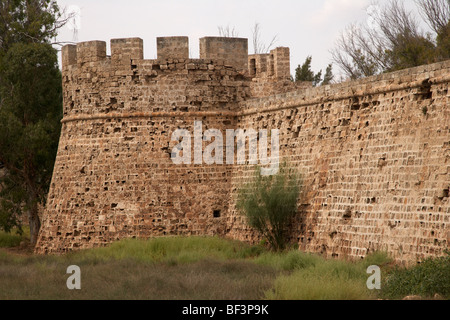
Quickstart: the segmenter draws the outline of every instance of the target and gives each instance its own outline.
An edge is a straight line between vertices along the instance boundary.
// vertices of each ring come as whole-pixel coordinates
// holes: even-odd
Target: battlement
[[[189,37],[157,37],[157,54],[158,60],[179,59],[189,59]]]
[[[279,47],[272,50],[267,54],[254,54],[248,56],[248,63],[250,76],[258,78],[265,77],[269,78],[284,79],[290,79],[290,49],[287,47]]]
[[[254,77],[266,77],[280,79],[289,79],[290,73],[289,48],[279,47],[266,54],[248,55],[248,39],[242,38],[216,37],[204,37],[199,40],[199,55],[200,60],[210,60],[217,65],[223,65]],[[133,60],[144,60],[143,39],[135,38],[110,39],[111,56],[106,55],[106,41],[93,41],[81,42],[75,45],[67,45],[62,48],[62,67],[64,72],[70,66],[82,66],[90,63],[109,62],[114,66],[130,66]],[[157,61],[164,61],[174,60],[192,62],[199,59],[193,59],[189,55],[189,38],[184,36],[156,38],[157,52]]]
[[[143,40],[139,38],[126,38],[122,39],[111,39],[111,60],[113,64],[117,64],[119,65],[123,64],[130,65],[130,61],[133,59],[144,59],[143,50]]]
[[[66,45],[62,47],[62,66],[63,72],[69,66],[80,64],[87,62],[97,62],[106,59],[106,42],[102,41],[90,41],[86,42],[82,42],[75,45]]]
[[[202,59],[223,60],[227,64],[232,66],[239,70],[248,70],[248,39],[240,38],[209,37],[200,38],[200,58]]]

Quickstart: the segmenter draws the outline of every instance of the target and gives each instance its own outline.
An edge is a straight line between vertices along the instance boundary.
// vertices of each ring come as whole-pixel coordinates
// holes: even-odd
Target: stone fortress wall
[[[374,250],[388,250],[398,261],[409,262],[444,253],[450,239],[450,114],[448,86],[450,78],[450,61],[420,67],[344,83],[314,88],[290,82],[289,48],[279,47],[264,55],[248,55],[247,39],[208,37],[200,39],[200,59],[190,59],[188,37],[157,38],[157,60],[143,59],[143,42],[140,38],[111,39],[111,56],[106,56],[106,42],[92,41],[62,47],[64,107],[63,126],[51,185],[36,252],[41,253],[61,253],[76,249],[105,245],[121,238],[172,235],[217,235],[253,242],[259,240],[235,209],[236,189],[252,175],[253,167],[234,164],[173,164],[170,153],[177,142],[170,139],[176,129],[197,130],[218,129],[223,132],[228,129],[280,129],[280,155],[303,174],[305,187],[299,208],[301,215],[294,225],[292,237],[303,250],[322,253],[331,257],[359,258]],[[194,128],[194,121],[201,121],[203,128]]]

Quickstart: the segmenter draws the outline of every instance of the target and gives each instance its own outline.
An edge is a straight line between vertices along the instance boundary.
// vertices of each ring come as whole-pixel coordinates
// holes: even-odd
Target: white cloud
[[[366,10],[370,4],[370,0],[325,0],[323,4],[319,10],[311,14],[308,22],[315,26],[325,25],[329,25],[333,23],[333,21],[350,21],[356,17],[367,17]]]

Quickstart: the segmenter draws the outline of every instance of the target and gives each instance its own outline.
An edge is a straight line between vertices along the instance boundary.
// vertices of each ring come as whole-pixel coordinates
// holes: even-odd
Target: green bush
[[[384,253],[373,253],[367,256],[364,260],[358,261],[350,261],[331,259],[326,259],[317,255],[303,253],[289,252],[280,254],[276,256],[263,254],[256,259],[256,261],[273,266],[277,269],[281,269],[293,272],[280,274],[276,279],[273,288],[266,292],[266,299],[273,300],[358,300],[375,299],[378,292],[367,289],[366,282],[368,278],[367,267],[373,264],[382,266],[390,262],[390,258]]]
[[[447,251],[445,256],[434,258],[428,258],[418,265],[408,268],[402,268],[398,267],[392,270],[386,278],[382,286],[382,297],[390,299],[401,299],[409,295],[417,295],[426,298],[432,298],[437,294],[446,299],[450,299],[450,251]]]
[[[0,247],[5,248],[11,247],[15,247],[19,246],[22,241],[26,241],[29,240],[29,227],[25,227],[21,229],[17,228],[13,228],[10,232],[0,231]]]
[[[288,224],[297,212],[297,203],[299,196],[301,185],[299,175],[293,170],[288,168],[286,164],[280,166],[278,173],[274,175],[264,176],[260,173],[260,168],[256,168],[254,179],[242,187],[238,193],[237,208],[247,219],[249,225],[261,234],[275,251],[280,251],[284,249],[287,243],[286,236]]]

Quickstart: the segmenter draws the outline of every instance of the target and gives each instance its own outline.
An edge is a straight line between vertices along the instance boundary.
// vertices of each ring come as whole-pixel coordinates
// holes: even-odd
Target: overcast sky
[[[242,0],[126,0],[58,0],[59,8],[74,8],[79,10],[80,18],[75,24],[78,29],[76,34],[67,26],[62,29],[58,37],[58,41],[73,41],[77,42],[95,40],[106,40],[108,55],[110,38],[139,37],[144,40],[144,56],[147,60],[156,58],[156,36],[189,36],[191,58],[199,58],[198,39],[205,36],[218,36],[218,26],[234,28],[239,37],[249,38],[249,53],[253,53],[252,38],[252,29],[256,22],[260,24],[262,40],[267,43],[276,35],[278,39],[275,46],[290,46],[291,60],[291,72],[294,73],[295,67],[303,63],[308,55],[312,55],[312,67],[315,72],[325,68],[331,61],[330,51],[339,35],[345,27],[354,22],[365,22],[369,18],[367,10],[376,0]],[[414,0],[403,0],[408,8],[413,6]],[[379,5],[388,0],[378,0]],[[339,72],[335,66],[335,73]]]

